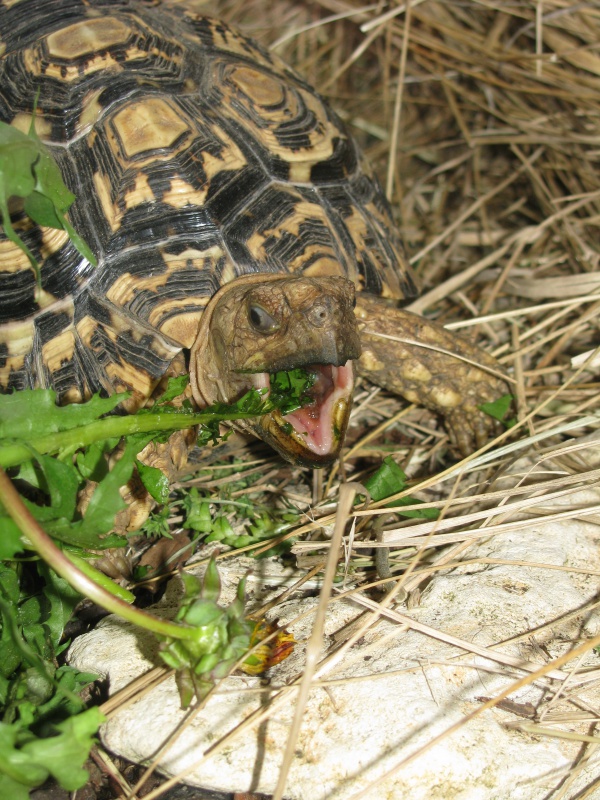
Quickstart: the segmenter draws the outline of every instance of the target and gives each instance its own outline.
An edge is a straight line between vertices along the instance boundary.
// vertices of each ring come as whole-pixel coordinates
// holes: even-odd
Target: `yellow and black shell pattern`
[[[220,21],[153,2],[115,0],[0,0],[0,119],[28,132],[34,113],[36,130],[60,166],[64,181],[77,198],[69,212],[70,221],[99,258],[97,267],[90,266],[61,231],[36,226],[15,209],[13,224],[41,265],[41,292],[26,256],[0,233],[0,391],[40,386],[53,388],[62,402],[77,402],[98,391],[130,390],[147,397],[178,352],[193,345],[201,313],[211,295],[232,278],[251,273],[344,274],[361,290],[398,299],[416,292],[384,196],[343,124],[311,87],[274,55]]]

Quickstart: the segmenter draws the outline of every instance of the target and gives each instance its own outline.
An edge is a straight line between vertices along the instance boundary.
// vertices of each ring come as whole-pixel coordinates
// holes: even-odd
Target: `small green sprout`
[[[176,620],[194,627],[194,637],[185,639],[166,638],[161,647],[161,656],[167,665],[177,670],[177,680],[182,707],[187,708],[194,698],[202,699],[212,688],[218,679],[225,677],[250,648],[251,627],[244,617],[245,580],[240,581],[236,597],[229,606],[223,607],[218,604],[221,587],[220,579],[214,558],[209,563],[202,580],[185,572],[181,575],[184,587],[184,596]]]

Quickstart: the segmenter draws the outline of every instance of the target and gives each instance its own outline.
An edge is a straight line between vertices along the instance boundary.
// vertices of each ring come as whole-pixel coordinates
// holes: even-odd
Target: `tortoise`
[[[320,468],[339,455],[350,411],[354,372],[444,415],[455,445],[465,453],[487,440],[497,425],[477,407],[507,392],[495,361],[466,340],[402,309],[402,302],[416,296],[417,287],[382,190],[347,128],[315,90],[281,60],[223,22],[179,7],[127,0],[6,0],[0,3],[0,119],[26,132],[34,116],[36,130],[58,163],[67,187],[78,197],[69,213],[71,222],[99,257],[96,268],[80,255],[63,231],[38,227],[15,208],[14,224],[41,266],[41,290],[26,256],[6,238],[0,239],[0,391],[39,387],[53,388],[60,403],[81,402],[95,393],[132,392],[128,408],[143,404],[175,363],[190,371],[193,394],[199,405],[235,398],[251,386],[268,387],[270,373],[306,366],[317,375],[310,405],[290,415],[272,412],[251,428],[290,461]]]

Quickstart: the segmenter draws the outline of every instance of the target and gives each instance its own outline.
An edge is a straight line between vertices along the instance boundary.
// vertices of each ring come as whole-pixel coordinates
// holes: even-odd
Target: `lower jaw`
[[[343,443],[351,409],[351,395],[346,398],[341,398],[336,401],[332,415],[333,428],[329,447],[325,450],[318,452],[308,447],[304,436],[293,428],[286,418],[277,411],[271,413],[260,419],[256,426],[256,432],[261,438],[281,455],[285,460],[300,466],[319,468],[326,467],[335,462],[339,455]]]

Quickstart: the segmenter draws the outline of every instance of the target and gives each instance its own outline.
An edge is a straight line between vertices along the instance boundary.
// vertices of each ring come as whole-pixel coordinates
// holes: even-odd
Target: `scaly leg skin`
[[[442,415],[452,442],[463,455],[467,455],[484,445],[491,438],[501,432],[500,424],[477,408],[483,403],[491,402],[510,392],[506,383],[497,375],[504,371],[492,357],[465,339],[428,320],[399,308],[378,297],[359,293],[355,310],[361,338],[362,353],[357,364],[357,372],[372,382]],[[478,364],[495,372],[494,374],[481,368]],[[444,352],[438,352],[430,347],[441,348]],[[407,344],[404,339],[416,344]]]

